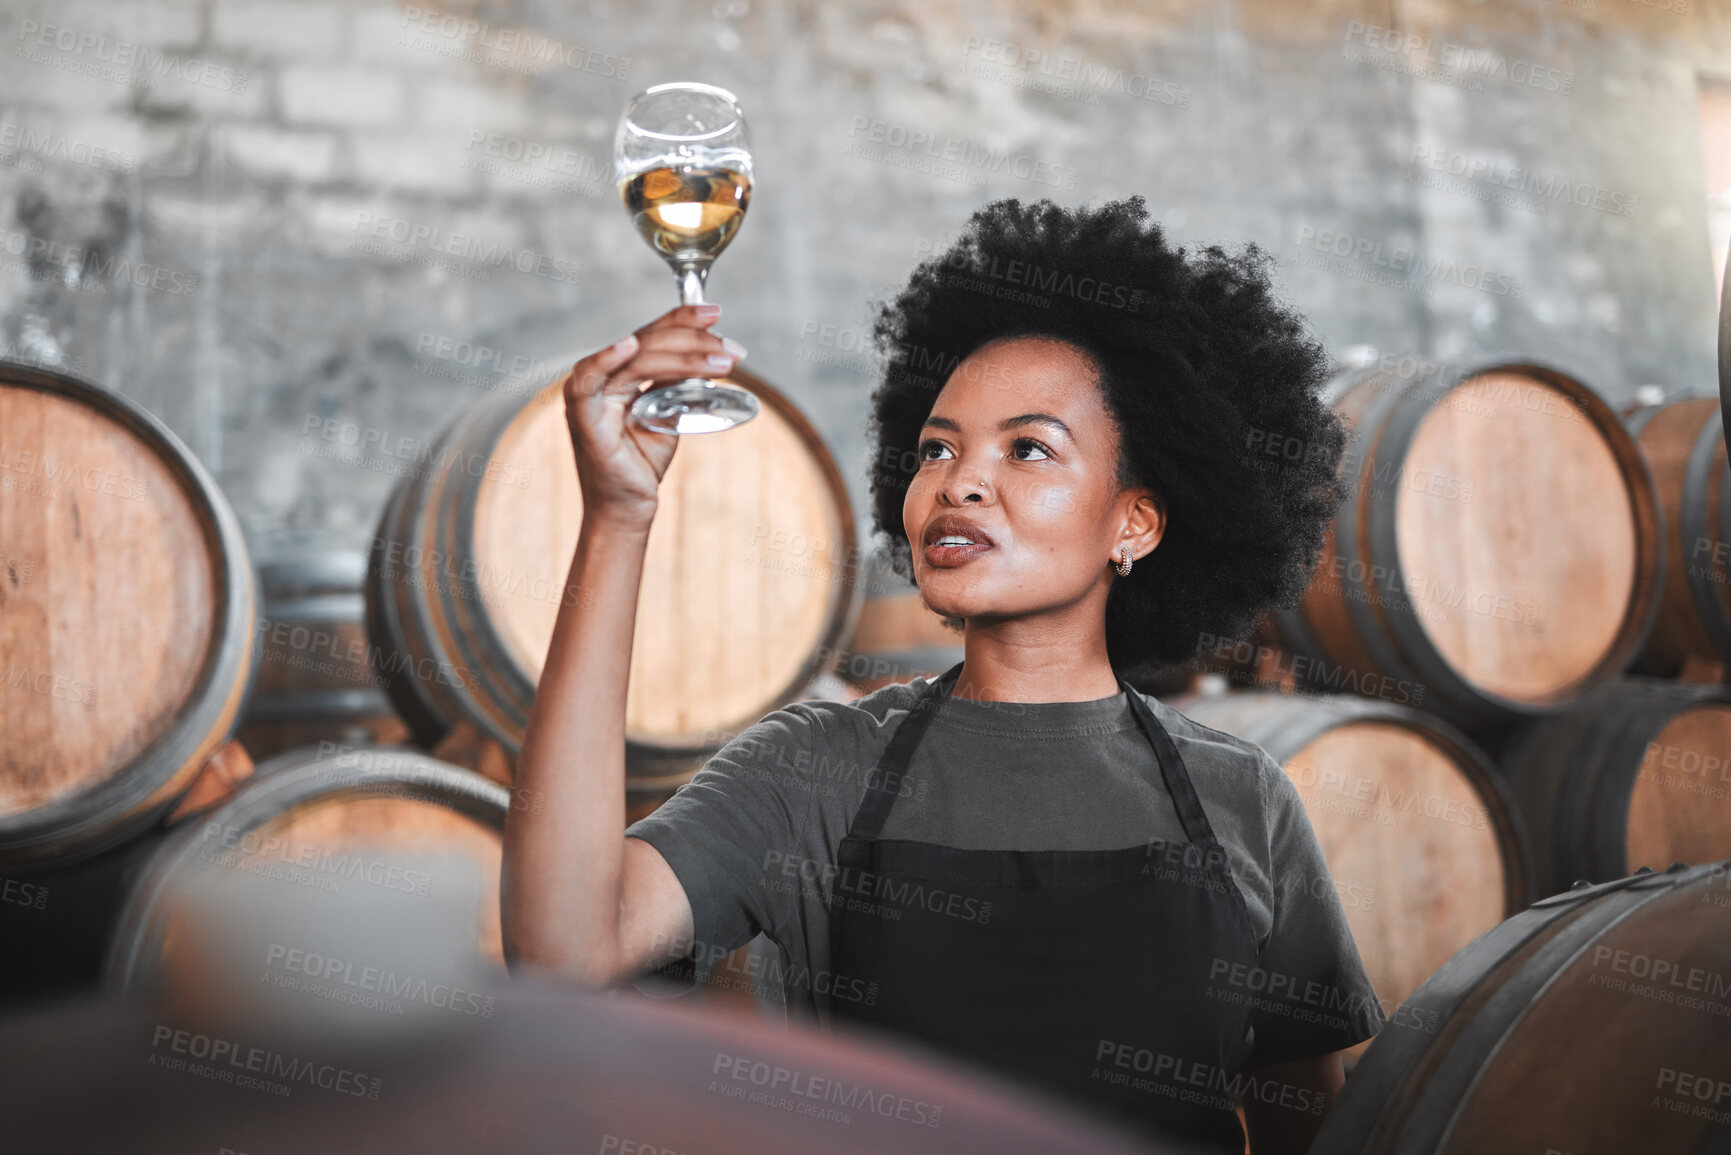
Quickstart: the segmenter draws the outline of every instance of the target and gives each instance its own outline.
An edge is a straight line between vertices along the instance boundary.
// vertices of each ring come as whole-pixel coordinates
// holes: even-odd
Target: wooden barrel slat
[[[797,694],[834,664],[858,610],[854,524],[846,488],[819,435],[788,401],[761,380],[736,370],[730,379],[754,391],[765,404],[758,418],[716,437],[686,437],[664,478],[639,595],[627,708],[627,758],[632,784],[641,790],[689,777],[723,740]],[[368,574],[368,629],[395,697],[417,740],[430,746],[460,721],[471,722],[513,755],[519,746],[562,596],[579,530],[582,502],[558,383],[527,400],[502,394],[475,405],[435,443],[433,476],[399,485],[379,525]]]
[[[1581,879],[1603,883],[1643,866],[1661,870],[1676,861],[1696,864],[1731,856],[1731,686],[1682,684],[1648,677],[1626,677],[1596,689],[1567,713],[1534,721],[1512,736],[1502,758],[1532,841],[1540,893],[1555,894]]]
[[[1722,1080],[1731,1061],[1731,1034],[1723,1026],[1731,1001],[1731,863],[1721,862],[1660,873],[1649,872],[1549,897],[1496,927],[1451,958],[1419,989],[1365,1052],[1311,1149],[1314,1155],[1499,1155],[1548,1150],[1575,1152],[1656,1151],[1717,1155],[1725,1126],[1689,1109],[1698,1101],[1675,1086],[1667,1093],[1663,1071]]]
[[[254,677],[255,577],[236,517],[203,467],[163,423],[117,393],[57,372],[0,362],[0,554],[7,562],[0,588],[0,867],[65,864],[117,845],[165,813],[233,729]]]
[[[1632,436],[1595,392],[1556,368],[1513,359],[1475,367],[1444,388],[1378,371],[1347,373],[1330,384],[1325,394],[1352,431],[1342,470],[1348,495],[1327,535],[1315,578],[1297,608],[1274,613],[1273,629],[1283,645],[1313,658],[1303,684],[1322,692],[1356,691],[1361,681],[1424,687],[1426,709],[1471,729],[1554,712],[1623,669],[1653,625],[1661,582],[1660,515],[1653,482]]]
[[[1296,787],[1319,842],[1367,974],[1386,1008],[1394,1008],[1467,942],[1525,906],[1531,896],[1530,860],[1520,820],[1488,757],[1452,725],[1411,708],[1344,695],[1313,696],[1242,690],[1218,695],[1178,695],[1164,700],[1194,721],[1257,743],[1279,762]]]

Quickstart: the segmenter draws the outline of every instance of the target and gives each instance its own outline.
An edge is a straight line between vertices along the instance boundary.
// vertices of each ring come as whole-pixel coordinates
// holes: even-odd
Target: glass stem
[[[687,266],[677,271],[682,305],[697,305],[705,303],[704,292],[707,271],[707,266]]]
[[[704,290],[708,268],[707,264],[700,265],[686,265],[675,270],[678,278],[682,305],[699,305],[705,303]],[[683,384],[713,387],[714,382],[706,378],[691,377],[683,380]]]

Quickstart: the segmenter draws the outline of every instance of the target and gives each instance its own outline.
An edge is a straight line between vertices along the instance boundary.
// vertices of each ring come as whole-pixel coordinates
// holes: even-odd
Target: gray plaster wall
[[[624,101],[648,84],[695,77],[732,87],[747,107],[758,166],[750,217],[709,281],[726,332],[751,349],[745,365],[790,395],[829,440],[864,522],[869,308],[984,201],[1003,195],[1077,202],[1140,194],[1183,243],[1258,243],[1277,257],[1282,288],[1342,358],[1417,352],[1444,366],[1511,351],[1559,363],[1619,403],[1645,383],[1673,391],[1713,388],[1716,304],[1697,96],[1699,77],[1731,76],[1731,0],[1438,0],[1186,3],[741,0],[681,2],[282,0],[0,0],[0,355],[66,368],[123,392],[165,420],[220,479],[261,562],[366,547],[389,490],[441,427],[492,389],[526,390],[674,304],[674,281],[630,228],[609,178],[612,131]],[[323,457],[331,438],[365,442],[357,457]]]

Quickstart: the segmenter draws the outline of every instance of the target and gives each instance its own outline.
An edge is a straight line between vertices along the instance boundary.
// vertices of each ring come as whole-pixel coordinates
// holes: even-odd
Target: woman
[[[1243,1151],[1239,1100],[1257,1153],[1305,1150],[1342,1081],[1339,1051],[1372,1035],[1384,1022],[1294,785],[1260,746],[1198,724],[1129,685],[1125,674],[1192,659],[1201,636],[1242,637],[1268,607],[1297,602],[1342,492],[1336,478],[1345,429],[1317,395],[1329,364],[1298,318],[1272,299],[1262,253],[1173,250],[1137,197],[1090,210],[1000,200],[978,211],[952,249],[922,264],[875,325],[893,366],[873,398],[874,521],[928,606],[963,627],[964,660],[940,677],[886,686],[853,702],[799,701],[774,711],[727,743],[689,784],[621,837],[624,706],[635,602],[657,489],[679,439],[624,424],[624,409],[643,382],[723,370],[745,351],[710,331],[718,310],[680,308],[576,365],[565,386],[585,513],[569,580],[584,592],[561,609],[517,773],[547,805],[511,812],[506,838],[505,937],[513,962],[553,968],[593,985],[611,985],[685,955],[704,965],[763,931],[782,949],[781,992],[801,1017],[895,1033],[1208,1150]],[[1246,450],[1270,441],[1302,447],[1269,473]]]

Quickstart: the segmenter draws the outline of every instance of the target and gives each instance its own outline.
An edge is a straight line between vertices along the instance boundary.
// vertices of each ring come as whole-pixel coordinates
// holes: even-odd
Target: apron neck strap
[[[1196,792],[1187,768],[1170,736],[1140,693],[1119,678],[1120,684],[1128,694],[1132,709],[1154,748],[1168,792],[1173,800],[1187,839],[1206,850],[1219,850],[1220,846]]]
[[[911,762],[912,755],[939,703],[953,688],[964,663],[958,662],[943,674],[928,683],[892,737],[879,760],[876,775],[869,776],[865,797],[850,826],[848,837],[863,840],[876,840],[898,794],[902,781]]]

